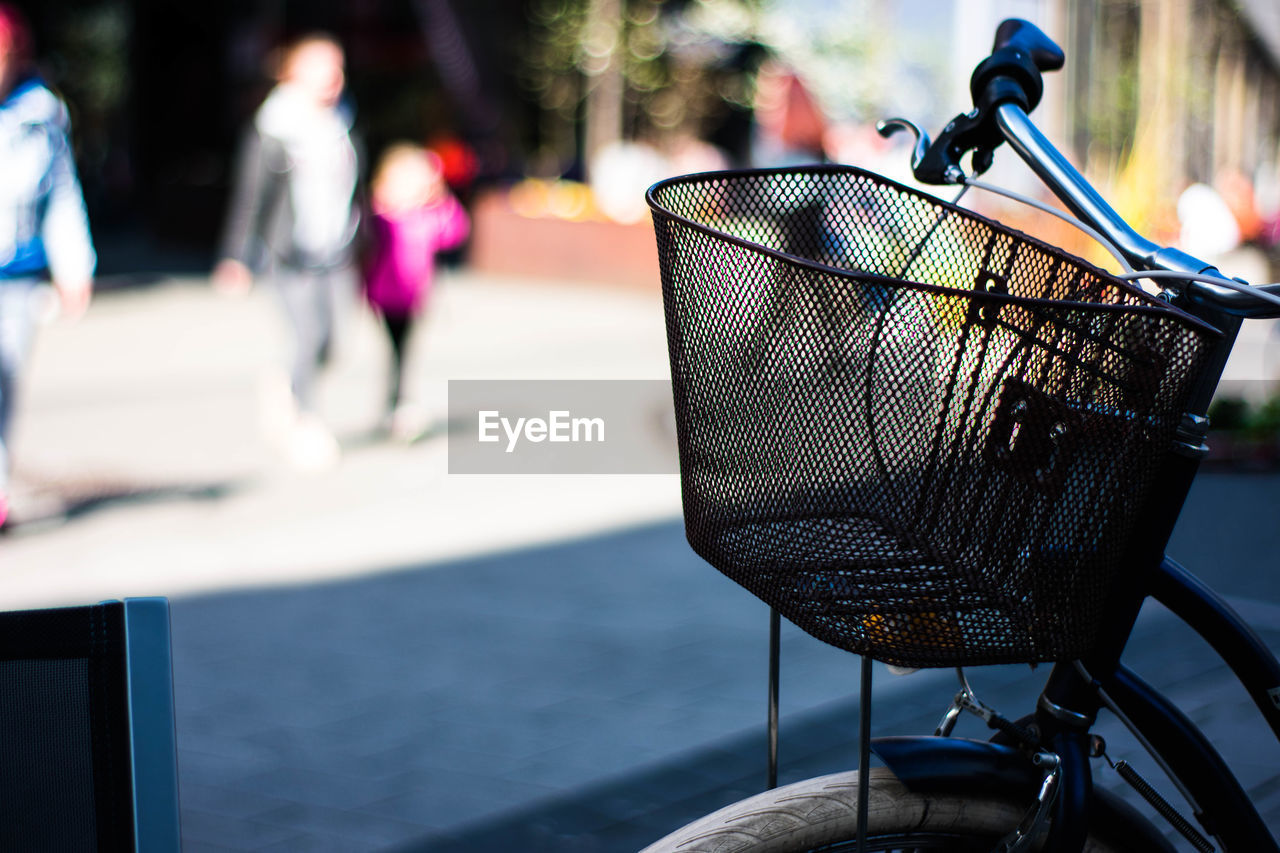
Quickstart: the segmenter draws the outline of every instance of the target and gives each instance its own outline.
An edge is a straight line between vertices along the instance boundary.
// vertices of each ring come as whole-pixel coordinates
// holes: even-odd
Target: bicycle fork
[[[994,848],[995,853],[1021,853],[1028,850],[1041,839],[1046,840],[1043,850],[1058,853],[1075,853],[1082,849],[1088,834],[1087,807],[1092,778],[1088,757],[1088,728],[1091,718],[1049,705],[1057,710],[1058,722],[1072,722],[1071,728],[1061,730],[1050,722],[1052,748],[1046,748],[1040,732],[1044,728],[1029,729],[1004,717],[977,698],[962,668],[957,668],[961,687],[936,730],[935,736],[947,737],[951,734],[961,713],[966,712],[976,715],[1013,745],[1030,752],[1030,763],[1042,773],[1036,800],[1015,829]],[[1041,700],[1041,711],[1047,711],[1045,699]]]
[[[1051,809],[1057,800],[1061,778],[1061,763],[1058,756],[1045,750],[1032,755],[1032,764],[1044,770],[1044,777],[1040,787],[1036,803],[1028,812],[1019,825],[994,848],[994,853],[1020,853],[1027,850],[1048,826]]]

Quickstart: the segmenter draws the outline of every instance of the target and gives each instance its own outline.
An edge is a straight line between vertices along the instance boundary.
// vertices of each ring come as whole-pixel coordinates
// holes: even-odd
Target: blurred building
[[[1280,164],[1280,7],[1271,0],[1081,0],[1057,4],[1068,51],[1062,130],[1078,157],[1094,175],[1112,180],[1123,212],[1154,233],[1168,232],[1177,196],[1192,182],[1214,185],[1235,205],[1234,194],[1251,193],[1263,218],[1280,212],[1275,172]]]
[[[1213,187],[1240,220],[1244,238],[1274,241],[1280,234],[1280,35],[1280,5],[1273,0],[927,0],[921,4],[885,0],[847,0],[839,6],[856,14],[832,15],[832,4],[817,0],[793,0],[785,6],[807,8],[826,31],[807,26],[793,49],[803,72],[829,76],[811,82],[825,104],[864,124],[886,115],[903,115],[934,131],[969,104],[968,83],[973,67],[989,53],[997,24],[1008,16],[1029,19],[1058,41],[1067,55],[1063,71],[1045,75],[1045,97],[1036,114],[1038,124],[1098,183],[1130,222],[1159,240],[1178,239],[1177,199],[1194,182]],[[825,40],[860,45],[859,68],[836,68],[815,49]],[[1012,157],[998,158],[995,179],[1034,192],[1039,186]],[[831,33],[843,26],[852,32],[851,20],[866,34],[835,39]]]
[[[371,150],[397,138],[425,140],[445,135],[467,139],[475,148],[490,151],[489,166],[500,169],[503,149],[516,144],[525,119],[510,61],[526,25],[522,3],[499,0],[291,0],[222,0],[216,3],[176,3],[165,0],[19,0],[36,28],[42,72],[64,93],[72,106],[80,168],[97,232],[140,228],[159,240],[207,250],[213,246],[220,227],[230,164],[241,130],[269,87],[273,49],[287,38],[317,29],[336,34],[347,48],[349,92],[357,108],[358,124]]]
[[[358,109],[357,124],[372,151],[391,139],[448,136],[476,151],[482,176],[581,177],[588,151],[635,139],[674,150],[694,140],[713,141],[733,164],[748,162],[755,78],[766,56],[781,57],[795,70],[834,129],[853,142],[853,151],[830,150],[827,155],[885,169],[903,158],[877,159],[869,124],[886,115],[903,115],[935,129],[967,105],[968,74],[989,49],[996,23],[1009,16],[1028,18],[1056,37],[1067,51],[1066,70],[1049,76],[1039,120],[1117,198],[1123,213],[1157,234],[1167,230],[1177,196],[1187,184],[1241,176],[1264,215],[1280,210],[1280,7],[1272,0],[469,0],[231,0],[199,4],[149,0],[20,0],[36,26],[43,69],[72,105],[83,181],[97,232],[138,229],[163,242],[210,250],[220,227],[229,167],[240,130],[269,86],[272,49],[286,37],[314,29],[332,30],[348,46],[350,93]]]

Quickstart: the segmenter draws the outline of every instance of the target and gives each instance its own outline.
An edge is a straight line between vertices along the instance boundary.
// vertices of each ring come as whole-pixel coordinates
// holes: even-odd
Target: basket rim
[[[797,166],[706,171],[675,176],[656,182],[647,189],[645,199],[653,215],[677,222],[721,241],[735,244],[750,251],[843,279],[862,281],[868,280],[907,285],[923,290],[1007,303],[1043,306],[1065,306],[1087,310],[1127,313],[1135,312],[1169,317],[1190,330],[1220,339],[1223,333],[1214,326],[1069,252],[1003,223],[865,169],[845,164],[812,164]],[[883,275],[878,273],[847,270],[760,244],[723,231],[672,211],[659,200],[658,194],[674,186],[704,182],[790,174],[802,175],[849,174],[866,178],[945,209],[953,214],[980,223],[1033,245],[1045,252],[1061,255],[1082,269],[1139,298],[1143,304],[1136,305],[1049,299],[952,287]]]

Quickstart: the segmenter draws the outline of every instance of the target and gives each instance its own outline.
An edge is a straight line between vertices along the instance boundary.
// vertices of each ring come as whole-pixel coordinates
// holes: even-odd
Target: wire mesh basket
[[[1160,457],[1168,450],[1215,330],[1094,266],[1009,228],[861,170],[843,166],[704,174],[666,180],[649,190],[660,258],[677,424],[686,533],[697,553],[804,630],[830,644],[893,664],[922,667],[1067,660],[1082,655],[1094,643],[1105,599]]]

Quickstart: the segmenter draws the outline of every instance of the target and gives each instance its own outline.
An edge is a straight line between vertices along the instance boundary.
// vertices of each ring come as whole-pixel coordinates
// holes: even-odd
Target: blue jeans
[[[10,429],[15,406],[19,375],[28,355],[36,324],[36,278],[0,279],[0,494],[7,492],[11,462],[9,452]]]

